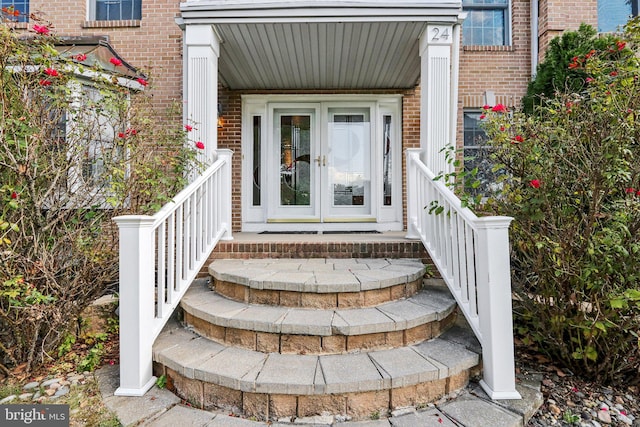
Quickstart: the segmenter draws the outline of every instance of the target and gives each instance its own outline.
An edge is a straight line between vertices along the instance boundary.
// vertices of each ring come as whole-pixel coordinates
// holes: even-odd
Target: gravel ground
[[[584,381],[566,370],[560,369],[542,355],[526,354],[526,350],[518,349],[517,360],[517,369],[524,373],[535,374],[541,374],[543,378],[541,387],[544,397],[544,403],[529,422],[528,427],[566,426],[599,427],[615,426],[626,427],[640,427],[640,385],[627,385],[614,387],[601,385],[593,382]],[[637,377],[635,384],[640,381]]]

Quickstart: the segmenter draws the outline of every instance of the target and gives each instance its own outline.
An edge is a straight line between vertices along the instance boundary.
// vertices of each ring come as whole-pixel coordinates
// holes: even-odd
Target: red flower
[[[481,108],[484,110],[490,110],[491,108],[491,106],[487,105],[485,105]]]
[[[538,189],[540,187],[541,183],[538,179],[534,179],[529,182],[530,186],[536,189]]]
[[[587,77],[586,80],[587,83],[591,83],[595,80],[593,78],[589,77]]]
[[[198,142],[197,141],[195,145],[198,149],[202,149],[201,150],[205,148],[205,146],[203,142],[199,141]]]
[[[524,140],[524,138],[520,135],[518,135],[513,138],[512,143],[522,143]]]
[[[617,41],[616,43],[618,51],[620,51],[624,49],[626,45],[626,43],[622,41]]]
[[[122,61],[119,59],[115,57],[111,57],[110,62],[112,64],[115,66],[119,66],[122,65]]]
[[[147,80],[146,80],[142,78],[138,78],[136,81],[141,85],[146,87],[148,84]]]
[[[44,73],[52,77],[56,77],[60,75],[59,74],[58,71],[52,68],[46,68],[44,71]]]
[[[49,35],[50,31],[51,30],[47,27],[45,26],[35,25],[34,24],[33,29],[37,34],[45,35]]]
[[[486,118],[486,115],[485,114],[481,114],[479,117],[480,120],[482,120]]]
[[[193,127],[191,125],[187,124],[185,125],[184,126],[185,130],[188,132],[192,131],[193,129]]]
[[[629,187],[630,188],[626,188],[625,191],[628,194],[632,194],[636,192],[637,191],[633,188]]]
[[[126,136],[126,134],[122,132],[119,132],[118,135],[119,138],[125,138]]]
[[[132,128],[128,129],[124,132],[127,134],[133,135],[137,135],[137,130],[135,129],[130,129]]]
[[[40,85],[45,87],[50,85],[53,83],[49,80],[45,79],[41,79],[39,82]]]
[[[14,191],[13,193],[12,191],[11,198],[12,199],[17,199],[18,197],[18,193]]]
[[[500,126],[500,131],[504,132],[505,131],[505,127],[504,126]]]
[[[87,55],[85,54],[79,53],[81,54],[77,54],[74,58],[76,61],[81,62],[85,61],[87,59]]]
[[[639,189],[636,193],[636,196],[640,196],[640,191]]]
[[[508,111],[507,107],[505,105],[501,104],[496,104],[491,110],[494,112],[500,113],[504,113]]]
[[[616,71],[612,71],[610,74],[610,76],[614,77],[618,75],[618,72]]]

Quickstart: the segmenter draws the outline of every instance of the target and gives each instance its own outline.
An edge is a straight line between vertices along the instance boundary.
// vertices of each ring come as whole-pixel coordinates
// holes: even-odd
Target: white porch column
[[[450,99],[456,91],[452,91],[452,45],[454,41],[454,29],[452,24],[430,24],[420,38],[421,74],[421,109],[420,138],[422,153],[422,161],[437,175],[442,171],[447,172],[451,170],[451,166],[446,163],[444,153],[440,151],[451,143],[451,131],[456,127],[452,125],[452,120],[456,119],[452,113],[452,106],[457,104],[456,100]]]
[[[194,129],[189,135],[194,144],[198,141],[202,141],[205,146],[204,151],[199,156],[199,160],[210,164],[214,157],[214,153],[217,147],[218,81],[218,61],[220,49],[220,43],[211,25],[194,25],[190,24],[185,27],[185,56],[183,90],[185,104],[184,109],[186,122],[192,125]]]

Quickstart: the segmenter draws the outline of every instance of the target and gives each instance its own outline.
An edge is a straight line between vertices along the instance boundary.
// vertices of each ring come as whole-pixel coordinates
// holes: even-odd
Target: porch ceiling
[[[374,88],[406,88],[415,85],[420,73],[420,63],[418,49],[418,38],[425,24],[413,22],[408,23],[388,22],[370,23],[366,22],[350,23],[332,22],[328,23],[220,24],[218,30],[223,40],[219,62],[220,77],[223,83],[233,89],[268,89],[351,88],[355,89]]]
[[[232,89],[398,89],[415,86],[420,74],[420,60],[417,41],[428,22],[455,22],[461,10],[460,0],[420,0],[391,2],[379,0],[324,1],[312,0],[287,1],[283,0],[258,1],[241,0],[192,0],[181,5],[183,23],[211,23],[221,41],[219,64],[219,78],[224,85]]]

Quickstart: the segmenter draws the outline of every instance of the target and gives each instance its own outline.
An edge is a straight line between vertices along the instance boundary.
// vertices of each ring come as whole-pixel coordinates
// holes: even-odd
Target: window
[[[469,14],[463,23],[463,45],[481,45],[485,46],[498,45],[509,45],[509,0],[463,0],[463,9]]]
[[[15,17],[14,21],[20,22],[24,22],[28,21],[29,9],[29,0],[0,0],[0,4],[2,8],[13,8],[14,11],[20,12],[18,16]]]
[[[93,12],[95,20],[101,21],[106,20],[110,21],[115,20],[141,20],[141,6],[142,0],[95,0],[93,4],[94,8]]]
[[[487,136],[481,125],[481,121],[480,117],[482,113],[478,111],[464,111],[464,167],[467,172],[478,167],[478,172],[475,178],[480,182],[480,186],[476,189],[467,188],[466,190],[472,194],[486,194],[496,182],[497,178],[497,174],[492,171],[493,166],[493,162],[490,157],[491,152],[490,147],[486,145]]]
[[[638,15],[639,0],[598,0],[598,32],[613,32],[620,31],[622,27],[626,24],[630,17]]]
[[[110,95],[89,84],[72,84],[72,91],[74,100],[66,114],[65,121],[60,124],[65,127],[66,145],[70,159],[78,165],[68,178],[70,188],[75,190],[82,188],[86,190],[88,184],[93,190],[103,192],[108,184],[105,180],[106,167],[114,160],[122,158],[123,154],[121,146],[115,143],[118,133],[125,131],[120,112],[116,107],[104,102],[104,98]],[[88,141],[87,135],[92,135]]]

